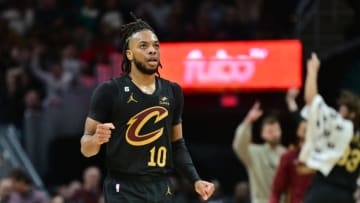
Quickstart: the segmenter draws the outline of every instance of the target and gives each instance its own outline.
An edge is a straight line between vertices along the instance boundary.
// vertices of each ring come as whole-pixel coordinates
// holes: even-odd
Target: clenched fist
[[[211,197],[215,189],[214,184],[206,181],[200,180],[195,182],[195,191],[200,195],[202,199],[206,201],[207,200]]]
[[[114,123],[105,123],[103,124],[97,124],[95,134],[94,134],[97,144],[101,144],[109,142],[111,135],[111,130],[116,128],[115,127],[113,124]]]

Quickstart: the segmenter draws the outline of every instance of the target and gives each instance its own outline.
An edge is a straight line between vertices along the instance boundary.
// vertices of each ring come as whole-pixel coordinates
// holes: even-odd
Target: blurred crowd
[[[24,125],[23,120],[24,115],[31,114],[37,114],[42,108],[61,104],[63,95],[77,85],[92,87],[98,82],[100,64],[112,64],[115,58],[119,58],[119,41],[121,25],[131,20],[130,12],[147,21],[154,27],[161,41],[200,41],[223,40],[239,40],[291,38],[293,34],[292,28],[295,21],[294,10],[298,1],[283,0],[276,3],[270,3],[260,0],[229,0],[225,1],[211,0],[194,1],[170,0],[159,0],[143,1],[139,0],[125,1],[107,0],[103,1],[89,0],[59,1],[55,0],[1,0],[0,5],[0,111],[0,123],[11,123],[22,129]],[[283,9],[278,10],[280,4]]]

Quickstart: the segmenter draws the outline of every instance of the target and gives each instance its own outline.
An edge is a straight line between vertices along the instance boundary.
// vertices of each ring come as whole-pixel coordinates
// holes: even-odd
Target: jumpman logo
[[[134,97],[133,93],[132,92],[127,102],[129,105],[130,102],[134,102],[137,103],[138,102]]]
[[[167,186],[167,190],[165,194],[167,196],[173,195],[172,194],[169,186]]]

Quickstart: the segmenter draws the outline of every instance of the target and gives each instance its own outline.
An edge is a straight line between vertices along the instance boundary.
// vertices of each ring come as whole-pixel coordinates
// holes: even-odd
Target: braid
[[[134,18],[134,21],[124,25],[121,28],[121,34],[120,43],[122,46],[121,50],[123,58],[122,65],[121,64],[123,74],[129,74],[131,70],[131,64],[127,57],[126,56],[126,52],[129,48],[129,40],[132,35],[138,32],[145,30],[149,30],[155,33],[154,29],[147,23],[141,19],[136,17],[131,11],[130,15]],[[160,62],[158,66],[162,67]]]

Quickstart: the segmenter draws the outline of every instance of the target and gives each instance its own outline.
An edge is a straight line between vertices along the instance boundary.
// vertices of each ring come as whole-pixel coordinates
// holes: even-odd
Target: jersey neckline
[[[131,85],[133,86],[136,92],[140,94],[145,96],[150,97],[157,95],[158,91],[159,93],[160,86],[159,81],[159,77],[157,76],[155,76],[155,90],[152,94],[148,94],[144,92],[133,82],[131,77],[128,75],[126,75],[126,77]]]

